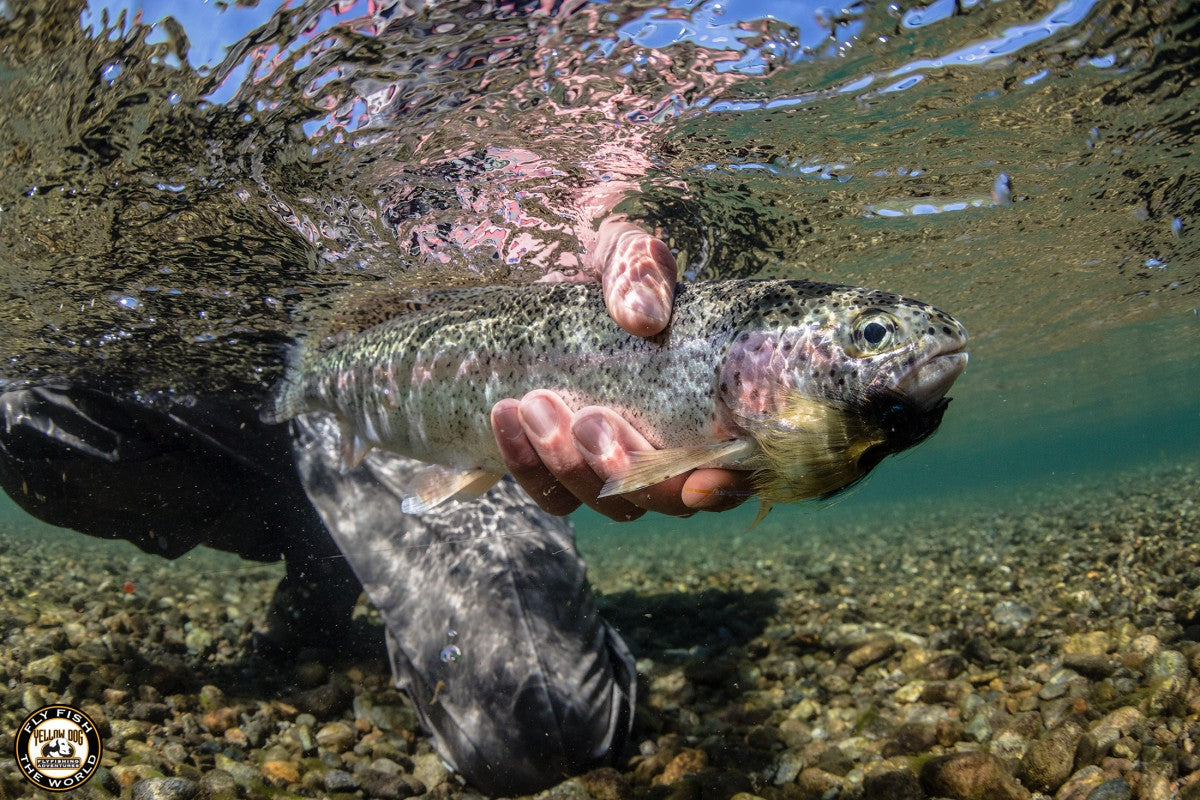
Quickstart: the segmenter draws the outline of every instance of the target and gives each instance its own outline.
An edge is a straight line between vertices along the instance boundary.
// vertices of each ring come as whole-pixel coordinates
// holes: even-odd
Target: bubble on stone
[[[438,656],[443,663],[457,663],[462,657],[462,651],[457,645],[451,644],[443,648]]]

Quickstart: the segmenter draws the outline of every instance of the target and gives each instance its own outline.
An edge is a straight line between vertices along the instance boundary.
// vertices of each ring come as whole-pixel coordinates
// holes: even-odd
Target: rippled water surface
[[[1017,442],[1052,459],[1118,429],[1136,437],[1170,418],[1168,444],[1198,443],[1200,304],[1199,18],[1192,3],[945,1],[822,7],[807,0],[529,4],[342,2],[283,4],[123,2],[0,3],[0,295],[2,376],[14,380],[82,374],[124,391],[264,391],[278,375],[281,344],[346,291],[380,281],[524,281],[577,265],[581,239],[607,208],[628,212],[663,230],[687,277],[808,276],[904,292],[952,311],[972,332],[972,358],[938,446],[987,472],[987,443]]]

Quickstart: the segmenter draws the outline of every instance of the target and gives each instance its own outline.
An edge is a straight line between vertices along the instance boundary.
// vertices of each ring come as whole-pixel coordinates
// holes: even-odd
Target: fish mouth
[[[960,346],[951,350],[938,351],[912,368],[898,383],[896,387],[918,410],[929,410],[939,404],[967,365],[968,355],[964,348]]]

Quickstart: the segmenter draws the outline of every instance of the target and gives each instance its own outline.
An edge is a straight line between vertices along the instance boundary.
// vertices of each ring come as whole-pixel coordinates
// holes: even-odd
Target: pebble
[[[1029,800],[1031,793],[1014,779],[1006,763],[991,754],[982,752],[965,752],[936,757],[926,762],[921,768],[920,785],[930,796],[954,798],[958,800]]]
[[[863,796],[872,800],[925,800],[925,795],[916,774],[909,769],[897,769],[890,767],[879,767],[865,774],[862,784]]]
[[[338,769],[332,769],[325,772],[323,779],[323,783],[325,790],[332,793],[345,792],[355,792],[358,788],[358,784],[356,779],[351,773]]]
[[[579,780],[589,796],[598,800],[630,800],[633,796],[633,790],[628,779],[613,767],[603,767],[591,771],[581,776]]]
[[[1114,778],[1103,782],[1094,788],[1087,796],[1087,800],[1132,800],[1132,791],[1128,783],[1124,779]]]
[[[1062,649],[1064,656],[1079,656],[1102,657],[1106,655],[1112,647],[1112,637],[1107,631],[1091,631],[1084,633],[1078,633],[1068,636],[1064,642]]]
[[[686,774],[698,772],[708,764],[708,758],[704,751],[693,748],[684,748],[667,763],[661,774],[655,777],[653,783],[657,785],[670,785],[676,783]]]
[[[757,539],[752,562],[738,548],[683,547],[666,565],[629,550],[588,554],[605,612],[642,655],[646,702],[639,704],[639,735],[645,739],[633,765],[596,769],[538,795],[546,800],[1200,800],[1200,629],[1189,613],[1200,602],[1200,543],[1185,535],[1200,520],[1200,471],[1161,476],[1025,509],[936,511],[918,528],[885,522],[851,526],[826,539],[790,538],[785,525]],[[106,763],[91,785],[96,793],[164,797],[190,786],[194,800],[357,794],[363,800],[427,795],[431,800],[482,800],[442,765],[419,728],[412,705],[394,689],[384,661],[348,664],[309,651],[289,667],[264,665],[249,655],[251,627],[260,620],[281,572],[264,571],[260,577],[244,578],[259,567],[192,575],[186,562],[144,564],[135,599],[95,599],[94,587],[129,568],[97,556],[81,567],[77,551],[91,540],[71,537],[69,567],[57,569],[69,588],[60,599],[49,588],[33,609],[0,592],[0,626],[7,632],[0,656],[9,712],[62,699],[92,713],[106,740]],[[26,552],[4,563],[15,579],[33,564],[69,563]],[[0,771],[0,796],[23,796],[20,777]],[[1119,564],[1121,581],[1110,581],[1103,565]],[[0,749],[11,752],[12,734],[0,731]],[[231,576],[213,594],[213,573]],[[197,629],[212,636],[201,652]],[[661,586],[682,587],[662,601]],[[758,606],[761,592],[780,590]]]
[[[239,716],[237,709],[227,706],[213,709],[204,713],[201,718],[201,725],[210,732],[214,734],[221,734],[238,724]]]
[[[1089,765],[1077,771],[1060,787],[1055,795],[1055,800],[1086,800],[1090,793],[1105,780],[1104,772],[1099,766]]]
[[[26,679],[34,683],[55,687],[60,684],[63,673],[63,657],[57,653],[54,653],[29,662],[26,666],[25,671]]]
[[[237,797],[237,783],[230,773],[221,769],[211,769],[204,772],[199,782],[202,790],[210,798]]]
[[[999,626],[1006,628],[1022,628],[1035,618],[1036,612],[1029,606],[1013,600],[1004,600],[994,606],[992,612],[992,620]]]
[[[839,790],[844,783],[840,777],[816,767],[809,767],[802,770],[797,777],[796,784],[803,796],[818,797],[829,795]]]
[[[1078,744],[1084,732],[1082,726],[1073,721],[1068,720],[1048,732],[1029,746],[1020,762],[1018,776],[1024,785],[1035,790],[1053,793],[1070,777]]]
[[[285,760],[270,760],[262,763],[261,772],[266,779],[277,786],[284,786],[291,784],[298,783],[300,779],[299,767],[291,761]]]
[[[846,655],[844,662],[856,670],[860,670],[872,664],[879,662],[891,655],[896,650],[896,640],[888,634],[879,634],[856,646]]]
[[[353,747],[357,737],[355,729],[343,721],[337,721],[328,724],[319,729],[315,735],[316,744],[320,747],[335,753],[341,753]]]
[[[394,800],[416,796],[426,792],[426,787],[422,782],[411,776],[402,774],[389,775],[371,769],[367,769],[357,774],[356,779],[360,787],[367,796],[384,800]]]
[[[349,693],[331,683],[328,683],[299,693],[291,699],[298,710],[310,714],[317,719],[331,719],[337,716],[349,706],[352,698]]]
[[[192,800],[197,797],[200,791],[200,786],[193,781],[178,777],[152,778],[139,781],[133,785],[131,793],[132,800]]]
[[[430,790],[448,781],[450,777],[449,771],[443,763],[441,758],[434,753],[424,753],[413,757],[412,775]]]
[[[296,678],[297,682],[302,688],[311,689],[321,685],[326,679],[328,675],[328,671],[325,665],[317,661],[305,661],[296,666]]]

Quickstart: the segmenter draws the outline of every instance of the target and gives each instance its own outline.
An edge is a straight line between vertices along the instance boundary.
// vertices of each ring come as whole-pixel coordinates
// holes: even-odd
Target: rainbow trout
[[[265,419],[278,422],[306,412],[332,412],[341,422],[344,465],[353,466],[374,446],[432,464],[410,486],[396,487],[406,512],[420,513],[447,499],[480,495],[507,471],[490,427],[489,411],[495,402],[536,389],[553,389],[574,409],[603,404],[623,415],[657,450],[632,454],[629,471],[608,481],[601,496],[633,491],[695,468],[709,466],[753,471],[753,486],[763,505],[829,496],[861,478],[886,455],[919,443],[936,429],[948,402],[945,395],[966,364],[967,333],[958,321],[929,305],[882,291],[797,280],[732,280],[679,285],[668,330],[647,340],[624,332],[607,316],[598,284],[558,283],[421,291],[399,297],[395,315],[325,345],[301,342]]]

